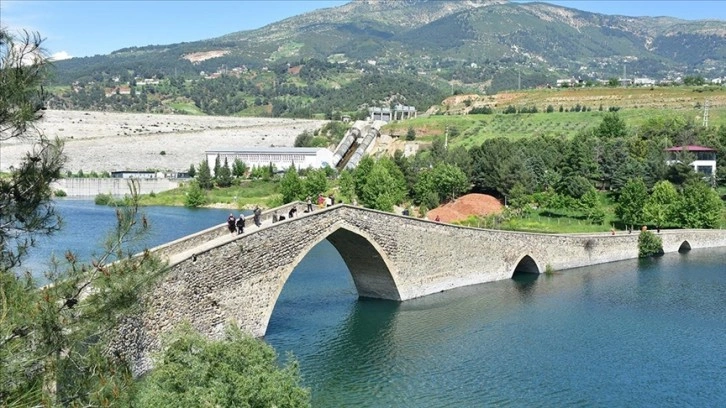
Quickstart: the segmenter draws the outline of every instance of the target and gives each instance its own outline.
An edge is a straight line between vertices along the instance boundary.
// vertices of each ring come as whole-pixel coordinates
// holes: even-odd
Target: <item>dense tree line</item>
[[[718,226],[722,215],[723,203],[712,186],[726,183],[726,128],[710,129],[694,126],[692,122],[672,117],[650,119],[637,129],[629,129],[616,111],[605,114],[599,125],[572,138],[544,136],[514,140],[503,137],[490,139],[468,150],[461,147],[447,148],[441,139],[435,139],[431,146],[408,158],[399,151],[391,158],[372,159],[366,156],[354,170],[345,170],[340,175],[340,190],[349,201],[355,198],[365,206],[387,211],[401,205],[417,205],[427,210],[469,192],[488,193],[507,200],[513,209],[546,208],[579,212],[592,222],[601,223],[605,217],[601,196],[606,195],[617,204],[615,213],[625,228],[643,224],[664,227],[712,228]],[[719,152],[718,173],[708,179],[686,164],[694,160],[687,151],[677,156],[678,162],[668,165],[665,146],[701,144],[713,147]],[[302,199],[305,193],[285,195],[285,200]]]

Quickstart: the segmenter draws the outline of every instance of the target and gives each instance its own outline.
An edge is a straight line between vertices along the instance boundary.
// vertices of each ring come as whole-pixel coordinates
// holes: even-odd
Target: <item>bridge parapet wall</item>
[[[190,250],[222,236],[229,235],[229,231],[226,222],[196,233],[156,247],[150,250],[162,257],[166,257]],[[274,212],[276,211],[281,215],[287,216],[288,211],[293,207],[297,208],[299,212],[302,212],[303,203],[299,202],[293,202],[273,209],[269,209],[262,212],[261,221],[264,223],[271,219]],[[245,217],[247,227],[253,225],[253,216],[251,215]],[[231,212],[237,216],[239,213]]]

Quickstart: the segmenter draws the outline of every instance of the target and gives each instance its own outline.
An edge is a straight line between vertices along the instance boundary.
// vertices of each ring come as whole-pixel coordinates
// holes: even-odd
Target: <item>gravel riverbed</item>
[[[305,130],[313,131],[323,126],[327,121],[274,118],[251,118],[99,112],[95,111],[70,111],[48,110],[36,126],[46,137],[65,139],[65,152],[69,159],[64,169],[77,173],[80,169],[87,173],[93,171],[141,170],[186,171],[192,163],[196,166],[204,159],[206,150],[223,149],[238,149],[252,147],[292,147],[296,137]],[[26,152],[32,149],[32,144],[27,141],[12,139],[0,143],[0,171],[6,171],[12,166],[17,166]]]

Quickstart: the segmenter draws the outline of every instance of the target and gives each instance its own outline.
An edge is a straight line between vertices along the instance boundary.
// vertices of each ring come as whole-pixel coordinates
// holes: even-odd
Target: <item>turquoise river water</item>
[[[625,261],[563,271],[550,275],[518,275],[509,280],[467,287],[404,302],[358,299],[350,274],[334,247],[324,240],[303,259],[287,282],[273,312],[265,340],[277,350],[283,360],[290,351],[300,363],[304,385],[312,389],[313,407],[726,407],[726,248],[668,255],[655,259]],[[88,257],[114,222],[112,209],[84,201],[60,201],[59,208],[67,222],[64,232],[44,242],[26,266],[38,271],[50,255],[71,248]],[[152,207],[145,209],[152,223],[152,235],[144,245],[153,246],[223,222],[229,210],[191,210],[183,208]]]

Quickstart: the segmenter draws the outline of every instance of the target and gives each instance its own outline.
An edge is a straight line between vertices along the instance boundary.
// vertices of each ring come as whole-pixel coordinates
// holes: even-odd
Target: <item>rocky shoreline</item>
[[[186,171],[192,164],[196,165],[202,161],[206,150],[254,147],[270,147],[293,146],[295,138],[304,131],[313,131],[323,126],[327,121],[277,118],[251,118],[104,112],[90,111],[70,111],[48,110],[36,125],[37,129],[48,138],[59,138],[65,141],[65,152],[68,157],[66,170],[76,173],[82,169],[84,173],[108,171],[133,170]],[[12,166],[17,166],[26,152],[32,149],[32,143],[24,140],[7,140],[0,143],[0,171],[6,171]]]

